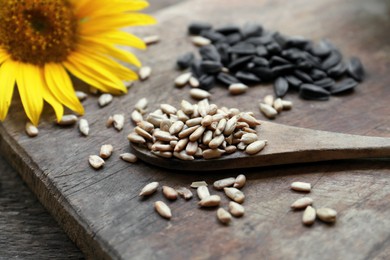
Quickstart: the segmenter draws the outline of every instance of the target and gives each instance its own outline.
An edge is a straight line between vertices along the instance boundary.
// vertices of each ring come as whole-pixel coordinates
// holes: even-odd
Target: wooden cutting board
[[[36,195],[88,258],[123,259],[200,259],[225,257],[229,259],[384,259],[390,255],[390,208],[388,204],[390,197],[390,163],[389,159],[329,162],[217,172],[199,173],[164,170],[144,163],[128,164],[119,159],[119,154],[130,150],[126,137],[132,128],[129,118],[134,105],[139,98],[148,97],[151,111],[163,102],[178,105],[182,98],[189,100],[188,89],[175,89],[172,82],[179,72],[174,69],[176,56],[187,51],[194,50],[186,34],[187,23],[194,20],[209,21],[217,26],[231,23],[241,25],[247,22],[259,22],[269,29],[292,35],[301,35],[314,40],[329,38],[348,57],[355,55],[361,58],[367,70],[367,79],[350,95],[333,97],[327,102],[302,101],[293,93],[286,97],[294,102],[294,109],[278,116],[275,122],[315,129],[355,134],[390,137],[389,83],[390,45],[387,34],[390,30],[389,16],[390,4],[384,1],[342,0],[298,0],[294,1],[236,0],[225,1],[190,0],[155,14],[160,23],[154,28],[143,28],[136,33],[143,35],[158,33],[163,40],[139,55],[146,65],[153,66],[153,75],[149,80],[135,85],[126,96],[117,97],[112,104],[102,109],[98,108],[96,96],[85,101],[86,116],[91,126],[91,135],[87,138],[80,136],[76,126],[65,128],[53,125],[53,114],[48,112],[42,117],[39,137],[29,139],[24,132],[25,116],[16,97],[7,120],[0,127],[0,146],[2,153],[15,168]],[[228,228],[217,223],[215,210],[198,210],[196,198],[169,203],[173,213],[172,221],[163,220],[154,212],[153,203],[157,200],[164,200],[160,192],[147,199],[140,199],[137,194],[146,183],[153,181],[174,187],[189,186],[192,181],[205,180],[210,184],[220,178],[234,176],[242,173],[248,177],[248,183],[243,189],[247,197],[245,202],[246,214],[243,219],[235,219]],[[301,212],[290,211],[290,203],[305,195],[289,190],[292,181],[306,181],[314,185],[311,194],[316,207],[331,207],[339,212],[337,223],[332,225],[316,222],[310,229],[301,225]],[[211,101],[219,105],[254,111],[257,117],[266,120],[258,111],[257,104],[260,99],[274,91],[268,84],[251,88],[247,94],[232,98],[223,87],[213,88]],[[98,153],[101,144],[112,143],[116,150],[102,170],[94,171],[88,164],[88,155]],[[115,113],[126,113],[126,128],[120,132],[105,127],[106,118]],[[222,195],[224,208],[228,200]]]

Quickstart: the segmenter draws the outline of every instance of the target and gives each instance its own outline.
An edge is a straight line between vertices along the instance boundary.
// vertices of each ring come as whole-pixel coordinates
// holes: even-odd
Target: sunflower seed
[[[208,186],[200,186],[198,187],[197,188],[197,194],[200,200],[201,200],[210,196],[210,193],[207,187]]]
[[[305,83],[313,83],[313,81],[311,77],[306,72],[299,70],[295,70],[293,74]]]
[[[152,71],[151,67],[147,66],[143,66],[145,67],[141,67],[138,72],[140,80],[143,81],[149,78],[152,72]]]
[[[138,100],[134,107],[138,112],[143,113],[144,113],[145,109],[146,109],[148,104],[148,100],[146,98],[142,98]]]
[[[189,141],[189,139],[187,138],[182,138],[184,139],[180,139],[177,144],[176,144],[174,148],[174,152],[179,152],[183,150],[186,146]]]
[[[174,135],[178,133],[183,129],[184,125],[185,124],[181,121],[177,121],[175,122],[171,125],[169,129],[169,133],[172,135]]]
[[[221,157],[224,153],[225,151],[221,149],[207,149],[202,152],[202,157],[207,160],[208,159],[213,159]]]
[[[337,50],[332,50],[329,56],[323,61],[321,67],[323,68],[321,69],[327,70],[336,65],[342,60],[342,56],[340,52]]]
[[[135,133],[136,133],[144,138],[149,140],[153,140],[153,136],[145,130],[138,126],[134,128]]]
[[[100,154],[99,154],[101,158],[106,159],[110,157],[113,151],[113,146],[110,144],[104,144],[106,145],[102,145],[100,150]]]
[[[193,197],[193,193],[188,189],[184,187],[181,187],[176,190],[178,194],[186,200],[188,200],[192,198]]]
[[[215,149],[219,147],[222,143],[224,140],[224,135],[220,134],[220,135],[215,136],[210,142],[208,145],[211,149]]]
[[[178,135],[178,136],[180,139],[190,136],[194,131],[200,127],[200,125],[196,125],[191,127],[181,130],[183,131],[180,131]]]
[[[241,83],[238,79],[231,75],[223,72],[222,72],[217,75],[217,80],[223,84],[227,86],[229,86],[233,84],[240,83]]]
[[[194,156],[190,155],[187,154],[185,150],[183,150],[179,152],[174,152],[173,155],[175,157],[182,160],[186,160],[190,161],[195,159]]]
[[[146,143],[146,140],[141,136],[135,133],[130,133],[127,137],[127,138],[130,142],[135,143],[141,144]]]
[[[192,74],[191,72],[186,72],[188,73],[184,73],[180,75],[176,78],[174,82],[177,87],[183,87],[188,83],[190,78],[191,78]]]
[[[234,201],[241,204],[244,202],[245,198],[245,196],[243,192],[236,188],[232,187],[226,187],[225,186],[224,191],[227,196],[228,197]]]
[[[159,35],[151,35],[143,37],[143,39],[142,39],[146,45],[149,45],[157,43],[161,40],[160,39]]]
[[[76,115],[71,115],[72,114],[68,115],[63,115],[61,120],[57,122],[58,125],[65,126],[69,126],[75,124],[78,120],[78,119]]]
[[[272,107],[274,102],[274,96],[272,95],[266,95],[263,100],[264,102],[264,104],[266,104]]]
[[[176,63],[179,69],[183,70],[189,68],[193,63],[195,57],[193,53],[189,52],[178,57]]]
[[[206,128],[203,126],[198,127],[189,137],[189,140],[192,142],[196,142],[203,134]]]
[[[127,162],[134,163],[139,159],[133,154],[131,153],[122,153],[121,155],[120,153],[120,158],[125,161]]]
[[[215,181],[213,185],[215,189],[220,190],[221,190],[226,187],[232,186],[235,182],[235,178],[231,177],[223,179],[222,179]]]
[[[181,109],[185,114],[190,115],[194,112],[194,108],[192,104],[189,102],[185,100],[182,100],[181,103]]]
[[[210,60],[214,61],[219,62],[221,61],[221,57],[218,51],[214,45],[206,45],[208,46],[203,46],[199,48],[199,53],[201,56],[203,60]]]
[[[291,101],[285,100],[280,101],[282,102],[283,110],[290,110],[292,108],[293,104]]]
[[[340,63],[329,69],[327,71],[328,76],[334,78],[338,78],[342,76],[346,73],[347,69],[347,67],[344,62],[340,62]]]
[[[248,145],[258,140],[258,138],[257,134],[253,133],[245,133],[247,134],[243,134],[240,140],[242,142],[247,145]]]
[[[235,179],[235,183],[234,181],[233,187],[236,188],[240,189],[241,188],[245,185],[246,181],[246,176],[242,174],[238,175]]]
[[[258,140],[248,145],[245,149],[245,151],[246,153],[251,155],[256,154],[262,150],[266,145],[266,141],[264,140]]]
[[[362,64],[359,58],[355,57],[353,57],[348,61],[347,66],[347,68],[349,75],[355,79],[355,80],[360,82],[363,80],[364,76],[364,69]]]
[[[334,223],[336,221],[337,213],[334,209],[328,208],[319,208],[321,209],[317,209],[317,217],[321,220],[328,223]]]
[[[286,79],[282,77],[278,77],[275,82],[274,85],[274,90],[276,97],[281,97],[285,96],[288,90],[288,83]]]
[[[200,67],[203,72],[207,74],[215,74],[221,71],[221,70],[223,66],[220,62],[211,60],[204,60],[200,62]]]
[[[143,121],[143,117],[141,113],[139,111],[135,110],[131,113],[131,118],[134,123],[138,123],[142,121]]]
[[[188,143],[185,150],[187,154],[192,156],[195,155],[196,152],[198,147],[198,143],[196,142],[188,142]]]
[[[276,98],[278,99],[275,99],[273,106],[275,110],[279,113],[283,110],[283,106],[282,99],[280,98]]]
[[[113,123],[113,117],[111,116],[109,116],[106,122],[106,127],[111,127]]]
[[[176,200],[178,196],[178,192],[174,189],[168,186],[162,186],[162,192],[165,197],[170,200]]]
[[[196,88],[194,88],[190,90],[190,94],[192,98],[199,100],[205,99],[210,97],[210,93],[205,90],[200,89]]]
[[[319,86],[327,90],[328,91],[334,86],[335,82],[333,79],[327,77],[325,78],[324,78],[320,80],[315,81],[314,84],[314,85]]]
[[[291,206],[291,208],[296,209],[303,209],[310,205],[312,205],[313,201],[313,199],[309,197],[305,197],[301,198],[295,201]]]
[[[158,140],[162,141],[166,141],[168,142],[174,140],[178,140],[178,138],[177,137],[172,135],[168,132],[160,130],[156,130],[153,132],[153,136]]]
[[[234,201],[230,201],[229,204],[229,212],[235,217],[242,217],[244,215],[245,211],[244,207],[240,204]]]
[[[232,218],[231,214],[229,212],[222,208],[219,208],[217,211],[217,217],[218,219],[221,223],[226,225],[230,223]]]
[[[86,100],[88,96],[85,92],[81,91],[75,91],[76,97],[81,101],[82,101]]]
[[[117,114],[113,115],[113,125],[116,130],[121,131],[123,129],[124,125],[125,117],[124,119],[124,114]]]
[[[237,95],[242,94],[246,92],[248,88],[248,86],[241,83],[233,83],[235,84],[231,84],[228,89],[229,89],[229,93],[233,95]]]
[[[154,125],[153,124],[146,121],[140,121],[142,122],[138,122],[137,125],[138,126],[146,131],[150,133],[153,131],[154,127]]]
[[[259,105],[260,109],[260,110],[267,118],[271,119],[275,118],[278,113],[278,111],[273,107],[267,104],[260,103]]]
[[[200,85],[200,83],[198,79],[194,77],[190,77],[189,82],[190,86],[193,88],[198,88]]]
[[[144,186],[139,194],[139,196],[147,196],[152,194],[157,191],[159,184],[158,182],[151,182]]]
[[[205,46],[211,44],[211,41],[208,39],[202,36],[195,36],[191,38],[191,41],[197,46]]]
[[[324,100],[328,100],[331,93],[321,87],[310,84],[302,84],[300,88],[299,94],[301,98],[308,99],[324,101]]]
[[[316,210],[311,206],[307,206],[303,214],[302,219],[302,223],[305,225],[312,225],[314,223],[316,216]]]
[[[37,136],[39,132],[38,128],[31,123],[32,122],[27,122],[25,126],[25,130],[26,132],[29,137],[33,137]]]
[[[238,121],[246,122],[250,127],[257,127],[255,126],[260,125],[260,122],[252,116],[250,114],[246,113],[242,113],[242,115],[241,113],[238,119]]]
[[[157,156],[165,158],[172,158],[173,155],[172,152],[166,151],[153,151],[151,152]]]
[[[352,91],[358,84],[354,79],[350,78],[345,78],[334,85],[330,90],[331,94],[336,94],[345,93],[349,91]]]
[[[166,144],[158,143],[157,142],[153,144],[151,148],[152,151],[169,152],[171,152],[173,149],[171,145],[170,144]]]
[[[291,189],[296,191],[309,192],[311,191],[311,185],[310,183],[300,182],[293,182],[291,185]]]
[[[114,97],[110,94],[106,93],[107,94],[103,94],[99,97],[98,102],[99,106],[102,107],[106,106],[112,102],[113,98]]]
[[[160,108],[164,113],[169,114],[176,114],[177,110],[176,108],[171,105],[167,104],[162,104],[161,103]]]
[[[164,218],[169,219],[172,217],[171,209],[170,209],[168,205],[161,201],[156,201],[154,205],[155,209],[158,213],[158,214]]]
[[[89,88],[89,93],[93,94],[94,95],[98,95],[100,92],[98,89],[91,86]]]
[[[188,26],[188,30],[190,34],[194,35],[198,35],[203,31],[207,31],[211,29],[212,27],[212,25],[208,23],[202,22],[193,22]]]
[[[220,205],[221,200],[220,196],[216,195],[211,195],[202,199],[198,202],[198,205],[202,207],[215,207]]]
[[[105,163],[105,161],[100,157],[96,155],[90,155],[89,158],[89,163],[93,168],[98,169],[102,167]]]
[[[196,182],[192,182],[190,186],[192,188],[197,188],[201,186],[208,186],[208,184],[204,181],[194,181]]]

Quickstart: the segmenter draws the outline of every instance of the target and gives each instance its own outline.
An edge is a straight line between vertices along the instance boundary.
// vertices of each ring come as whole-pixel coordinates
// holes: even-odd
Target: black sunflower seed
[[[273,39],[272,35],[268,34],[267,34],[260,37],[250,37],[247,39],[245,41],[253,44],[257,46],[264,45],[271,43],[273,40]]]
[[[330,90],[331,94],[339,94],[348,92],[353,90],[358,84],[354,79],[350,78],[346,78],[342,80],[334,85]]]
[[[355,57],[353,57],[348,61],[347,66],[348,74],[356,80],[360,82],[363,80],[364,76],[364,69],[362,64],[359,58]]]
[[[340,62],[340,63],[333,67],[327,70],[327,74],[331,77],[334,78],[338,78],[342,76],[346,73],[347,69],[347,67],[344,62]]]
[[[201,32],[200,35],[208,39],[214,43],[219,42],[224,42],[226,41],[226,37],[222,34],[214,31],[215,30],[206,30]]]
[[[288,40],[287,41],[287,37],[278,32],[276,32],[273,34],[273,38],[277,44],[280,48],[285,48]]]
[[[306,52],[302,52],[302,56],[304,60],[310,62],[312,66],[318,68],[322,68],[321,65],[322,67],[321,63],[321,59],[310,54],[311,53]]]
[[[237,83],[241,83],[238,79],[231,75],[226,73],[225,73],[222,72],[217,75],[217,79],[218,81],[226,86],[230,86],[232,84]]]
[[[319,80],[324,78],[327,77],[327,73],[321,70],[317,69],[312,69],[310,72],[310,77],[314,80]]]
[[[289,83],[289,87],[293,88],[291,89],[299,90],[300,87],[302,83],[302,81],[298,78],[292,75],[289,75],[285,76],[285,78],[288,82]]]
[[[329,42],[325,40],[322,40],[316,44],[311,46],[310,52],[314,55],[320,57],[325,57],[329,55],[333,49],[331,44],[329,44]]]
[[[277,56],[273,56],[269,61],[270,65],[273,67],[277,66],[278,65],[282,65],[289,64],[291,63],[287,60],[281,57]]]
[[[215,31],[225,35],[227,35],[235,33],[240,33],[240,27],[233,25],[226,25],[228,26],[224,26],[216,29]]]
[[[333,79],[326,77],[328,78],[325,78],[318,80],[314,82],[314,85],[319,86],[329,91],[335,84],[335,81]]]
[[[210,90],[215,84],[215,77],[211,75],[202,75],[199,79],[199,88],[206,90]]]
[[[193,62],[195,57],[193,53],[189,52],[178,57],[176,63],[179,69],[183,70],[189,68]]]
[[[313,81],[311,77],[309,75],[303,71],[299,70],[295,70],[293,74],[305,83],[313,83]]]
[[[276,54],[280,53],[282,49],[280,45],[276,42],[272,42],[266,45],[266,47],[267,51],[271,53]]]
[[[303,52],[300,50],[296,48],[292,48],[290,49],[286,49],[281,52],[281,55],[285,58],[289,60],[296,61],[305,58]]]
[[[322,62],[322,66],[323,70],[327,70],[336,65],[342,60],[342,56],[340,52],[337,50],[332,50],[328,57]]]
[[[299,69],[304,70],[309,70],[313,68],[313,67],[312,63],[306,60],[301,60],[303,61],[299,61],[296,63],[296,67]]]
[[[205,73],[201,70],[200,65],[200,61],[198,60],[194,60],[194,61],[191,65],[191,71],[193,75],[197,78],[199,78]]]
[[[249,38],[250,37],[254,37],[261,36],[263,32],[263,28],[261,25],[257,24],[249,23],[250,24],[245,24],[241,30],[241,32],[243,39]]]
[[[240,42],[231,47],[229,51],[232,53],[242,55],[252,55],[256,53],[256,48],[253,44],[245,42]]]
[[[220,55],[222,64],[224,64],[226,66],[230,63],[229,50],[230,46],[226,43],[222,43],[218,45],[217,44],[216,48]]]
[[[268,49],[267,51],[266,47],[261,45],[262,46],[257,46],[256,49],[256,55],[261,56],[266,56],[268,53]]]
[[[210,30],[212,27],[212,25],[208,23],[202,22],[193,22],[188,26],[188,30],[190,34],[195,35],[199,35],[202,31],[206,30]]]
[[[288,82],[285,78],[281,77],[279,77],[275,80],[274,85],[274,92],[277,97],[284,97],[288,90],[289,86]]]
[[[203,72],[209,74],[214,74],[220,72],[223,66],[220,62],[209,60],[204,60],[200,63],[200,67]]]
[[[266,59],[262,57],[257,57],[255,56],[252,61],[256,66],[254,67],[268,67],[269,65],[269,61]]]
[[[304,99],[315,100],[324,101],[329,99],[330,93],[331,92],[329,92],[323,88],[315,85],[309,84],[302,84],[300,87],[299,93],[300,97]]]
[[[235,75],[236,78],[242,82],[248,84],[256,84],[261,82],[261,81],[257,76],[252,73],[245,71],[238,71]]]
[[[286,47],[294,47],[298,48],[303,49],[310,43],[310,41],[302,36],[291,36],[293,37],[288,37],[286,41]]]
[[[294,64],[285,64],[283,65],[279,65],[272,68],[273,74],[276,75],[280,75],[292,72],[296,67]]]
[[[221,56],[218,51],[214,45],[207,45],[199,48],[199,54],[201,55],[202,59],[206,60],[210,60],[220,62],[221,60]]]
[[[234,71],[236,71],[245,68],[247,64],[248,63],[253,60],[253,56],[243,56],[245,57],[238,58],[232,61],[228,66],[229,70]]]
[[[274,72],[269,68],[265,67],[257,67],[250,69],[250,73],[251,72],[257,76],[260,80],[265,82],[273,80],[274,76]]]

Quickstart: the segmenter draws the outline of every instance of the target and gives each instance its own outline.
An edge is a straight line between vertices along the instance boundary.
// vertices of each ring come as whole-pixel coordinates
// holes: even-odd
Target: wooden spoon
[[[390,138],[361,136],[301,128],[278,124],[264,121],[258,129],[258,133],[259,139],[263,139],[268,141],[267,145],[262,151],[255,155],[247,155],[246,153],[239,151],[229,155],[224,155],[220,158],[207,160],[203,159],[197,159],[190,161],[185,161],[174,158],[168,159],[159,157],[150,152],[147,148],[132,144],[133,151],[136,155],[140,159],[151,164],[165,168],[189,171],[203,171],[255,167],[296,163],[301,163],[344,159],[373,158],[390,157]]]

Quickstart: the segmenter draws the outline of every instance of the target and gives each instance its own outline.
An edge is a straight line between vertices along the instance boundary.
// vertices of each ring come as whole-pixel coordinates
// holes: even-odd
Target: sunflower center
[[[41,66],[46,63],[51,62],[61,62],[67,59],[70,52],[74,50],[77,39],[77,19],[74,13],[71,3],[67,0],[0,0],[0,47],[6,51],[14,60]]]

